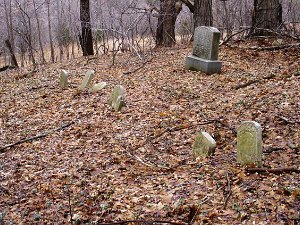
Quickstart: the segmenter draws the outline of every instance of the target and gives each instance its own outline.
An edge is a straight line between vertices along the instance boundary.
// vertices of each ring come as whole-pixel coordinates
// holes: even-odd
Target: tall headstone
[[[237,160],[240,164],[244,165],[253,166],[253,165],[260,166],[262,165],[262,130],[261,126],[257,122],[251,121],[247,121],[242,123],[238,130],[237,137]]]
[[[109,98],[108,103],[115,111],[119,111],[123,108],[122,107],[126,105],[124,101],[124,96],[125,90],[123,86],[119,85],[116,85]]]
[[[205,72],[207,74],[220,73],[221,71],[222,62],[218,60],[220,33],[218,29],[213,27],[200,26],[195,29],[194,36],[193,47],[193,51],[192,55],[188,56],[186,60],[186,69],[193,70]]]
[[[95,84],[92,86],[92,87],[90,91],[93,93],[97,92],[98,91],[99,91],[107,86],[107,82],[103,82]]]
[[[66,70],[62,70],[60,74],[60,77],[59,84],[61,88],[66,88],[68,85],[68,78],[69,74]]]
[[[88,70],[86,73],[86,74],[79,88],[80,90],[84,90],[87,86],[89,86],[91,82],[95,75],[95,71],[93,70]]]
[[[204,157],[212,155],[215,153],[216,143],[214,139],[206,132],[199,132],[201,133],[197,133],[196,138],[194,142],[192,147],[194,156],[197,157]]]

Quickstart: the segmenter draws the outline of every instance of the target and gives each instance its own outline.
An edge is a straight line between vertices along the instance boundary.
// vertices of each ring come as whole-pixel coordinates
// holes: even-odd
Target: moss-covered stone
[[[95,75],[95,71],[93,70],[88,70],[79,88],[81,90],[83,90],[90,85],[91,82]]]
[[[257,166],[261,166],[262,164],[262,129],[260,125],[256,122],[252,121],[247,121],[243,123],[242,124],[238,130],[237,139],[237,160],[240,164],[250,166],[256,165]]]
[[[119,85],[117,85],[114,89],[110,96],[108,100],[108,103],[115,111],[119,111],[126,105],[124,100],[124,96],[125,90],[123,86]]]
[[[214,154],[215,153],[216,143],[214,139],[206,132],[199,132],[201,133],[197,133],[196,138],[194,142],[192,147],[194,156],[197,157],[206,157]]]

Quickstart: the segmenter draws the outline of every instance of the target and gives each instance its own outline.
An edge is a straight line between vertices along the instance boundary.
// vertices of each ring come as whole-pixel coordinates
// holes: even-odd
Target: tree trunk
[[[156,46],[165,46],[169,47],[174,45],[176,43],[175,36],[175,27],[176,19],[178,15],[181,10],[181,5],[179,8],[178,5],[177,0],[161,0],[160,3],[160,14],[159,14],[157,27],[156,34]]]
[[[50,9],[50,0],[48,0],[46,1],[47,5],[47,10],[48,24],[49,36],[50,46],[50,50],[51,60],[53,64],[55,62],[54,49],[53,43],[52,32],[51,24]]]
[[[89,0],[80,0],[80,16],[82,32],[80,37],[80,41],[83,53],[83,56],[93,55],[94,54],[93,47],[93,43],[92,32],[91,28],[90,17]]]
[[[195,28],[199,26],[213,26],[213,22],[212,7],[212,0],[195,0],[194,3],[194,26]]]
[[[252,20],[252,33],[255,35],[267,35],[271,33],[272,32],[264,30],[265,29],[273,30],[277,30],[280,26],[282,23],[282,6],[279,0],[254,0],[254,12]]]
[[[5,43],[7,47],[9,50],[11,58],[12,63],[12,67],[17,68],[18,68],[18,64],[14,53],[13,49],[9,40],[7,40],[9,39],[5,40]]]
[[[34,11],[36,19],[38,32],[38,39],[41,53],[42,63],[43,65],[46,62],[45,57],[43,46],[41,38],[41,34],[40,23],[38,14],[36,6],[36,4],[35,0],[31,0],[33,1]]]

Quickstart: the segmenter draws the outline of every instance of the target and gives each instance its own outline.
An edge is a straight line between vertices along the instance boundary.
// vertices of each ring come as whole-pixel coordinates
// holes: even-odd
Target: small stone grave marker
[[[103,82],[95,84],[92,86],[92,87],[90,91],[93,93],[97,92],[98,91],[99,91],[107,86],[107,82]]]
[[[193,51],[192,55],[188,56],[186,60],[186,68],[192,70],[201,71],[207,73],[207,74],[220,73],[221,71],[222,62],[218,60],[219,45],[220,37],[220,33],[218,29],[213,27],[200,26],[195,29],[194,36],[193,47]]]
[[[237,160],[240,164],[244,165],[253,166],[253,165],[260,166],[262,165],[262,130],[261,126],[257,122],[251,121],[247,121],[242,123],[238,130],[237,137]]]
[[[215,153],[216,143],[214,139],[206,132],[199,132],[201,133],[197,133],[196,138],[194,142],[192,147],[193,151],[195,157],[204,157],[212,155]]]
[[[60,74],[60,77],[59,84],[61,88],[66,88],[68,85],[68,78],[69,74],[66,70],[62,70]]]
[[[123,86],[119,85],[116,85],[114,89],[109,98],[108,103],[115,111],[119,111],[123,108],[122,107],[126,105],[124,101],[124,94],[125,90]]]
[[[79,88],[80,90],[84,90],[87,86],[89,86],[91,82],[95,75],[95,71],[93,70],[88,70],[86,73],[86,74]]]

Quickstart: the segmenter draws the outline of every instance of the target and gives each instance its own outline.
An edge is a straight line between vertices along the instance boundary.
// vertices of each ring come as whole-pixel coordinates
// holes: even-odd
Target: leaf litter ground
[[[300,125],[299,85],[300,55],[298,48],[271,52],[247,50],[222,46],[220,53],[223,66],[222,74],[208,76],[202,73],[185,70],[183,64],[185,57],[191,52],[190,48],[161,49],[152,53],[153,59],[137,72],[127,75],[123,74],[139,66],[136,57],[124,54],[118,56],[116,66],[109,67],[112,58],[105,56],[90,60],[81,58],[64,63],[42,66],[33,73],[17,72],[13,71],[1,74],[0,107],[0,147],[49,131],[47,136],[12,147],[0,155],[0,220],[5,224],[68,224],[71,216],[76,223],[96,223],[131,219],[148,220],[157,219],[198,224],[296,224],[300,217],[300,173],[268,174],[249,174],[236,163],[236,129],[244,120],[255,120],[263,126],[264,156],[264,167],[272,168],[287,167],[299,167]],[[191,146],[197,131],[207,131],[217,140],[216,155],[203,160],[193,158]],[[102,91],[93,94],[88,91],[79,92],[78,87],[87,69],[96,70],[95,82],[108,82],[109,86]],[[107,104],[109,94],[117,83],[126,88],[126,107],[120,112],[113,112]],[[70,86],[63,91],[58,84],[58,77],[61,69],[70,70]],[[71,122],[75,124],[55,132],[49,132]],[[252,80],[259,81],[242,88],[235,88]],[[276,75],[270,79],[261,79],[271,74]]]

